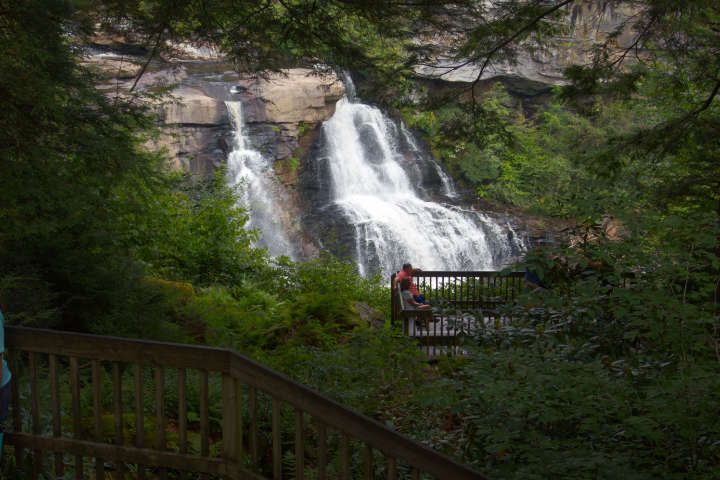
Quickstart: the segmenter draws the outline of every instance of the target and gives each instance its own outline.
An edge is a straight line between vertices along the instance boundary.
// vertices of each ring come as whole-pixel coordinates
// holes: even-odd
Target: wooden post
[[[136,431],[135,446],[142,449],[144,446],[144,411],[145,407],[144,402],[144,387],[142,375],[143,371],[143,367],[139,364],[134,364],[134,371],[135,409],[135,423]],[[138,480],[145,480],[145,465],[138,464],[137,466],[138,470],[137,475]]]
[[[228,373],[222,374],[222,430],[223,456],[226,462],[232,464],[236,464],[236,455],[237,449],[236,442],[237,438],[236,429],[237,425],[236,410],[236,402],[235,381]]]
[[[155,387],[155,406],[157,431],[156,438],[156,448],[160,451],[164,451],[166,447],[165,416],[164,393],[164,378],[165,380],[164,369],[161,367],[154,367]],[[159,477],[163,480],[167,479],[167,471],[164,467],[159,470]]]
[[[251,458],[254,465],[257,465],[258,459],[258,440],[257,442],[258,434],[257,409],[257,393],[255,388],[249,386],[248,397],[248,403],[250,422],[249,442]]]
[[[122,395],[122,376],[120,363],[116,361],[112,363],[113,393],[114,416],[115,434],[115,444],[121,447],[124,443],[123,420]],[[117,461],[115,464],[115,478],[122,480],[125,478],[125,464],[121,461]]]
[[[295,478],[298,480],[304,480],[304,418],[302,410],[296,408],[295,437]]]
[[[398,320],[399,307],[398,302],[396,298],[395,283],[396,274],[394,272],[390,277],[390,282],[391,304],[391,325],[394,325]]]
[[[374,476],[373,453],[372,447],[366,443],[364,450],[364,476],[365,480],[373,480]]]
[[[49,354],[49,377],[51,394],[53,433],[53,437],[58,439],[61,435],[60,400],[59,394],[58,371],[57,355]],[[64,477],[64,468],[63,455],[60,453],[55,453],[54,458],[54,462],[55,476],[59,478]]]
[[[92,360],[91,364],[92,368],[93,401],[95,440],[98,442],[103,442],[103,433],[101,419],[102,414],[101,393],[101,378],[100,365],[98,360]],[[105,476],[104,469],[104,461],[102,458],[96,457],[95,462],[95,474],[96,480],[104,480]]]
[[[388,457],[387,460],[387,480],[396,480],[397,473],[396,472],[396,459],[392,457]]]
[[[9,360],[10,368],[12,376],[11,380],[12,384],[12,389],[11,396],[12,406],[13,428],[15,432],[22,432],[21,413],[21,408],[19,396],[21,374],[20,367],[21,362],[20,359],[21,355],[19,350],[14,350],[10,351]],[[21,447],[15,447],[15,462],[18,467],[21,467],[23,463],[24,451]]]
[[[31,375],[31,407],[32,433],[39,436],[41,432],[39,399],[38,386],[38,364],[37,353],[33,352],[29,352],[29,364]],[[33,478],[37,478],[41,475],[42,463],[42,451],[35,449],[33,452]]]
[[[318,429],[318,480],[326,480],[327,478],[326,472],[327,464],[327,432],[326,428],[324,424],[318,421],[317,431]]]
[[[234,383],[236,406],[235,404],[236,420],[236,461],[241,465],[243,461],[243,399],[242,384],[239,379],[235,379]]]
[[[281,480],[282,476],[282,453],[281,446],[282,448],[280,422],[280,405],[278,400],[273,397],[272,400],[272,448],[273,470],[273,480]]]
[[[182,368],[178,370],[178,419],[179,441],[179,450],[181,454],[187,454],[188,450],[187,431],[187,403],[186,380],[186,369]],[[180,479],[185,480],[187,476],[185,471],[180,471]]]
[[[349,439],[347,434],[341,431],[340,438],[340,453],[341,475],[341,480],[350,480],[349,452]]]
[[[208,406],[208,374],[207,370],[200,370],[200,417],[201,451],[201,456],[205,457],[209,457],[209,429]],[[208,478],[206,476],[202,478]]]
[[[78,358],[73,356],[74,357],[70,357],[70,380],[72,409],[73,433],[73,437],[76,439],[82,439],[80,409],[80,394],[79,375]],[[75,477],[84,478],[83,465],[83,456],[75,455]]]

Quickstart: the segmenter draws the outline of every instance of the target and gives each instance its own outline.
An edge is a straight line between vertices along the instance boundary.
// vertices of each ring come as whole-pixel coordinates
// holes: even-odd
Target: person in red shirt
[[[407,277],[410,281],[410,285],[409,290],[413,297],[416,302],[424,304],[426,301],[424,295],[420,294],[412,276],[415,271],[420,271],[420,269],[414,269],[410,263],[406,263],[402,265],[402,270],[397,273],[395,279],[395,288],[397,289],[401,281]]]

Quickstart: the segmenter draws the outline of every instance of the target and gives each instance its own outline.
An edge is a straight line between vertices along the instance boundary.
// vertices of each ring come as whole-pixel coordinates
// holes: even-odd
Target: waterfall
[[[507,226],[503,227],[487,216],[474,211],[437,203],[421,197],[421,190],[415,187],[401,164],[404,157],[400,149],[400,135],[406,136],[406,142],[416,157],[421,153],[411,133],[401,125],[400,129],[377,108],[351,101],[346,97],[337,102],[335,114],[323,125],[333,202],[354,230],[357,262],[360,273],[366,275],[377,271],[387,274],[396,271],[405,261],[427,270],[497,270],[523,249],[522,243]],[[443,185],[443,193],[449,197],[455,194],[451,181],[433,160]]]
[[[432,156],[428,156],[428,160],[434,169],[440,179],[442,186],[442,193],[449,198],[457,198],[458,195],[454,186],[449,176],[445,173],[437,162]],[[412,135],[403,122],[400,122],[400,128],[405,140],[410,147],[412,151],[417,158],[423,158],[425,156]]]
[[[287,235],[279,215],[280,210],[278,199],[283,196],[279,186],[275,180],[271,164],[262,154],[251,147],[249,139],[246,135],[241,101],[227,101],[226,104],[234,131],[233,149],[228,158],[228,181],[230,185],[241,189],[241,200],[248,213],[249,218],[246,228],[255,229],[259,232],[258,246],[265,247],[272,256],[288,255],[292,258],[296,257],[294,249]]]

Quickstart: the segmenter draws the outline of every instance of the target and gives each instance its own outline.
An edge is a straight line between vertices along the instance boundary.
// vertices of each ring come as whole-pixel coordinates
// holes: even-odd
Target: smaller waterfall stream
[[[429,161],[440,179],[442,186],[442,193],[449,198],[457,198],[458,196],[457,192],[450,178],[442,169],[435,159],[430,156],[427,156]],[[421,150],[412,134],[402,121],[400,124],[400,130],[405,140],[416,157],[420,158],[425,156]]]
[[[243,205],[248,209],[249,220],[246,228],[259,230],[258,245],[267,248],[270,254],[275,257],[285,255],[295,258],[295,252],[280,219],[277,199],[281,194],[278,186],[273,177],[272,165],[261,153],[253,149],[245,132],[245,128],[241,101],[227,101],[226,104],[234,131],[234,141],[233,148],[228,158],[228,180],[231,185],[241,188]]]

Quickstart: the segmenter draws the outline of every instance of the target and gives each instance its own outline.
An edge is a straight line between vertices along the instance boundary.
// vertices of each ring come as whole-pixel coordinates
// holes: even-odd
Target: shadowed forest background
[[[593,48],[589,61],[566,68],[567,84],[529,102],[512,95],[506,84],[483,80],[486,67],[516,59],[523,51],[553,48],[552,39],[566,32],[567,8],[592,2],[449,2],[145,0],[119,1],[0,0],[0,159],[0,291],[8,324],[222,346],[237,350],[478,469],[491,478],[720,479],[720,69],[720,8],[716,2],[606,1],[603,8],[634,8],[627,24]],[[425,141],[440,164],[476,202],[569,228],[561,243],[530,249],[521,266],[537,273],[546,289],[527,293],[510,307],[514,322],[489,326],[465,345],[470,355],[431,362],[389,322],[389,279],[359,276],[355,264],[324,254],[307,263],[272,257],[253,244],[257,234],[244,228],[248,218],[237,191],[226,184],[223,169],[202,180],[168,168],[167,153],[147,148],[159,125],[152,104],[162,90],[113,95],[97,91],[97,74],[79,64],[83,45],[100,32],[111,35],[128,26],[143,42],[150,59],[179,41],[208,41],[233,60],[238,71],[265,73],[291,67],[321,65],[353,72],[361,96],[401,119]],[[415,66],[437,60],[436,45],[419,40],[430,32],[450,32],[453,61],[478,64],[477,80],[446,91],[418,78]],[[612,236],[598,226],[609,218],[619,227]],[[631,42],[619,44],[620,31],[630,34]]]

